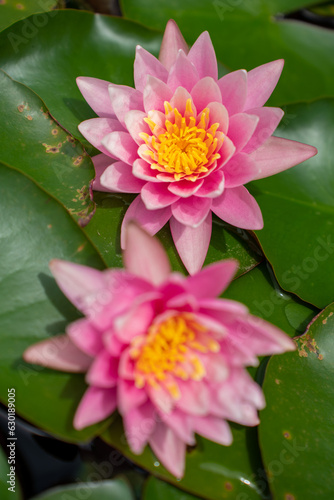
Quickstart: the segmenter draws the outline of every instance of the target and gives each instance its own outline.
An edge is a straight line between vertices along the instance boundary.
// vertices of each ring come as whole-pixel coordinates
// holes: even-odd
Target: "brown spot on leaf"
[[[79,166],[82,162],[83,158],[83,156],[79,155],[81,156],[76,157],[73,162],[73,163],[75,166]]]
[[[56,129],[52,129],[51,134],[52,132],[53,137],[54,136],[58,135],[58,129],[54,128]]]
[[[308,357],[308,351],[317,355],[318,359],[321,360],[323,359],[323,355],[321,355],[318,347],[315,340],[311,338],[309,333],[307,333],[301,337],[296,339],[297,343],[298,352],[300,357]]]
[[[24,106],[22,103],[20,106],[19,104],[17,108],[20,113],[23,112],[24,108]]]
[[[291,435],[289,431],[284,431],[283,434],[284,438],[289,439],[291,439]]]
[[[330,312],[328,316],[329,317],[331,317],[334,313],[332,312]]]
[[[290,493],[286,493],[284,499],[287,500],[295,500],[295,496],[294,495]]]
[[[77,252],[81,252],[85,247],[86,244],[84,243],[78,247]]]
[[[24,6],[22,4],[18,3],[15,7],[19,10],[23,10],[24,8]]]
[[[55,154],[60,152],[60,149],[62,145],[61,141],[57,146],[52,146],[45,143],[43,143],[43,145],[46,149],[45,151],[46,153],[50,153]]]
[[[67,141],[71,143],[75,143],[75,140],[72,136],[68,135],[67,137]]]
[[[0,5],[4,5],[6,2],[6,0],[0,0]]]
[[[224,487],[227,491],[231,491],[233,489],[233,485],[229,482],[225,482]]]
[[[32,116],[31,115],[27,115],[27,118],[29,121],[33,120]]]
[[[325,324],[327,323],[327,319],[329,318],[325,318],[322,322],[322,324],[326,325]]]
[[[48,224],[47,228],[50,229],[52,228],[52,224]]]
[[[278,385],[282,382],[278,379],[275,379],[275,383]]]

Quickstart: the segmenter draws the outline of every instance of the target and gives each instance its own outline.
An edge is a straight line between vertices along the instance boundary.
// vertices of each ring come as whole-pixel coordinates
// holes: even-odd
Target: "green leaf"
[[[116,480],[109,480],[98,482],[89,482],[72,484],[65,486],[57,487],[47,491],[37,496],[32,500],[71,500],[74,498],[88,498],[91,500],[134,500],[133,494],[130,488],[126,482],[122,480],[114,479]]]
[[[74,136],[84,141],[77,129],[78,124],[84,120],[96,116],[83,98],[76,84],[76,77],[81,76],[90,76],[121,84],[133,86],[133,63],[135,55],[135,48],[138,43],[157,56],[160,47],[161,35],[124,19],[92,14],[87,12],[66,10],[68,11],[57,11],[57,15],[50,17],[46,25],[34,30],[30,36],[25,36],[23,32],[24,23],[33,23],[33,17],[17,23],[9,29],[0,34],[0,66],[13,78],[29,86],[44,100],[52,115]]]
[[[0,0],[0,31],[2,31],[13,23],[31,15],[31,14],[35,14],[32,18],[33,26],[37,29],[46,24],[49,16],[53,16],[57,13],[53,11],[47,14],[44,12],[50,11],[55,8],[57,4],[57,0]],[[30,33],[30,23],[25,24],[26,33]]]
[[[82,226],[88,222],[94,210],[94,205],[90,195],[90,183],[95,174],[93,164],[85,152],[81,144],[77,141],[56,123],[39,97],[27,87],[13,80],[1,70],[0,73],[0,84],[2,91],[2,97],[0,103],[0,113],[3,120],[0,142],[0,161],[22,172],[33,180],[48,193],[60,201]]]
[[[31,181],[16,171],[0,164],[0,251],[1,255],[0,268],[0,337],[1,341],[0,360],[0,400],[6,405],[8,384],[16,389],[16,405],[17,413],[35,425],[63,439],[70,441],[80,441],[91,438],[104,428],[105,422],[79,432],[75,431],[72,425],[74,413],[86,388],[83,376],[59,372],[28,364],[23,361],[22,354],[27,347],[45,338],[63,333],[67,324],[78,317],[78,312],[66,299],[51,276],[48,266],[51,259],[56,258],[64,259],[98,268],[104,267],[100,258],[82,232],[64,209],[54,200],[50,198]]]
[[[124,194],[112,194],[97,192],[93,195],[97,206],[95,215],[84,230],[101,254],[108,267],[122,267],[122,257],[120,245],[120,236],[121,224],[126,211],[135,196]],[[239,275],[253,268],[256,264],[262,260],[262,255],[254,239],[248,232],[229,226],[213,216],[213,230],[210,247],[204,265],[226,258],[235,258],[240,262]],[[177,253],[167,224],[158,234],[170,259],[173,269],[187,273]]]
[[[0,445],[0,496],[1,500],[21,500],[22,496],[20,486],[18,482],[18,478],[16,473],[17,465],[8,463],[8,459]],[[10,484],[11,477],[15,477],[14,484]],[[10,467],[14,467],[14,472],[14,476],[9,475],[13,470],[12,468],[10,471]],[[11,443],[8,441],[6,441],[6,445]],[[9,488],[14,488],[13,490],[9,490]]]
[[[334,477],[330,467],[334,460],[334,450],[332,445],[334,436],[334,393],[333,389],[334,373],[334,304],[330,304],[315,320],[303,336],[297,339],[298,350],[271,359],[268,364],[263,388],[266,396],[267,406],[260,414],[261,423],[259,428],[260,442],[264,461],[268,474],[269,484],[274,498],[289,500],[305,498],[315,498],[326,500],[332,497],[334,489]]]
[[[280,58],[286,59],[283,74],[270,102],[273,105],[281,105],[290,102],[310,99],[325,95],[334,96],[332,77],[334,70],[334,59],[332,55],[334,42],[334,32],[301,22],[282,19],[280,15],[286,11],[290,11],[312,2],[297,0],[254,0],[246,2],[238,1],[214,0],[208,3],[202,0],[140,0],[122,0],[123,11],[126,17],[163,32],[167,21],[171,18],[177,22],[188,43],[192,45],[201,32],[208,30],[212,39],[218,59],[232,70],[243,68],[249,70],[261,64]]]
[[[249,188],[259,202],[264,218],[264,229],[256,233],[265,254],[272,265],[278,281],[283,289],[293,292],[304,300],[322,308],[333,300],[334,262],[334,163],[331,143],[334,124],[334,99],[324,99],[315,102],[292,105],[286,108],[287,118],[277,130],[277,135],[287,138],[310,143],[318,148],[318,154],[306,162],[277,175],[252,183]]]
[[[144,493],[142,500],[199,500],[199,498],[185,492],[175,487],[170,484],[151,476],[146,483]]]

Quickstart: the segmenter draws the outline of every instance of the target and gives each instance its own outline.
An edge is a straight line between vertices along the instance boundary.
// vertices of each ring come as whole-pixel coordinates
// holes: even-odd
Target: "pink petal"
[[[186,285],[187,289],[198,298],[218,297],[228,286],[236,272],[238,267],[238,262],[234,260],[224,260],[226,261],[217,262],[206,267],[196,274],[187,278]]]
[[[144,144],[144,140],[140,138],[139,134],[143,132],[151,135],[150,128],[144,120],[147,116],[147,114],[141,111],[137,110],[132,110],[127,113],[124,120],[125,120],[126,127],[131,136],[138,145]]]
[[[167,414],[159,411],[159,416],[164,424],[173,430],[180,440],[185,441],[188,445],[192,446],[196,444],[193,431],[191,426],[192,418],[183,412],[176,409],[171,412]]]
[[[114,163],[107,168],[103,173],[100,179],[100,183],[102,187],[106,190],[115,192],[132,193],[139,193],[145,184],[145,182],[135,177],[132,173],[132,167],[129,165],[120,161]]]
[[[76,81],[81,93],[89,105],[95,112],[99,117],[105,117],[114,118],[115,114],[108,92],[108,87],[110,84],[110,82],[90,77],[78,77]]]
[[[169,71],[173,64],[174,64],[178,54],[178,51],[181,50],[186,54],[188,53],[188,47],[177,25],[174,20],[170,19],[167,23],[161,45],[159,56],[159,60],[165,67]]]
[[[105,118],[94,118],[80,123],[78,128],[82,135],[96,148],[106,155],[110,157],[111,155],[109,151],[102,145],[102,141],[105,136],[110,133],[114,131],[119,131],[124,130],[122,126],[119,121],[115,119]]]
[[[117,406],[118,410],[122,416],[126,415],[130,411],[140,406],[147,401],[147,395],[145,389],[138,389],[135,385],[133,381],[119,379],[117,389]]]
[[[258,173],[258,167],[256,162],[248,155],[242,152],[237,154],[230,159],[223,169],[225,177],[225,188],[233,188],[247,183],[254,179]]]
[[[236,150],[236,149],[233,143],[229,138],[228,136],[225,136],[223,142],[221,149],[220,147],[219,153],[221,156],[221,158],[217,160],[218,169],[219,168],[220,168],[226,164],[234,154]]]
[[[170,207],[152,211],[147,209],[144,204],[140,196],[137,196],[128,209],[123,219],[121,231],[121,245],[124,250],[125,246],[125,228],[128,222],[132,220],[137,222],[138,225],[142,226],[149,234],[153,235],[157,233],[167,222],[171,216],[171,211]]]
[[[150,210],[160,209],[171,205],[177,201],[179,197],[169,191],[167,183],[157,183],[147,182],[141,191],[141,197],[147,209]]]
[[[212,225],[212,216],[210,211],[208,215],[202,224],[196,228],[194,228],[181,224],[173,217],[170,222],[170,226],[172,235],[176,248],[183,263],[190,274],[194,274],[200,270],[204,261],[208,250],[211,237]]]
[[[258,116],[249,115],[245,113],[240,113],[232,116],[230,119],[228,135],[231,140],[236,148],[236,153],[242,150],[251,138],[255,131],[259,120]]]
[[[121,341],[126,344],[130,343],[133,338],[137,336],[146,334],[155,316],[153,301],[148,298],[150,296],[154,297],[155,293],[153,291],[153,294],[143,294],[143,296],[134,301],[133,307],[129,311],[129,312],[118,318],[116,320],[114,324],[116,334]],[[146,301],[142,302],[147,295]],[[146,275],[144,279],[148,279]],[[160,294],[156,297],[160,298]],[[122,359],[124,357],[123,353]]]
[[[149,163],[142,159],[137,159],[134,163],[132,169],[132,171],[133,175],[139,179],[152,182],[161,182],[156,177],[156,171],[154,171],[151,167]]]
[[[101,185],[100,179],[103,173],[115,160],[111,159],[110,157],[105,155],[101,153],[91,158],[93,162],[95,170],[95,174],[96,176],[93,182],[92,186],[93,190],[107,192],[109,191],[109,189]]]
[[[146,402],[146,403],[129,411],[124,415],[123,420],[127,440],[133,453],[137,454],[141,454],[145,446],[154,430],[156,425],[157,417],[154,407],[150,402]]]
[[[69,337],[74,344],[82,351],[91,356],[95,356],[101,352],[103,348],[103,341],[101,332],[94,328],[90,321],[85,318],[82,318],[74,322],[69,325],[66,330]]]
[[[217,123],[219,123],[219,128],[217,129],[225,134],[227,133],[229,126],[229,118],[228,113],[224,105],[220,103],[216,102],[211,102],[206,106],[209,110],[210,125]],[[226,137],[223,141],[225,142]]]
[[[263,221],[260,208],[254,198],[243,185],[238,187],[225,189],[225,190],[221,196],[212,200],[212,211],[220,218],[230,224],[240,228],[253,230],[258,229],[262,229],[263,225]]]
[[[284,60],[280,59],[275,61],[264,64],[248,72],[247,77],[247,97],[244,110],[247,110],[263,106],[269,98],[277,84],[283,68]]]
[[[172,473],[175,477],[180,478],[183,476],[184,472],[186,445],[184,441],[180,440],[178,436],[168,427],[165,424],[158,422],[153,433],[149,439],[149,443],[153,451],[162,464],[165,466],[168,471]]]
[[[77,348],[71,341],[67,335],[58,335],[42,341],[27,348],[23,355],[23,359],[28,363],[36,364],[57,370],[69,372],[86,372],[92,362],[92,358]]]
[[[128,223],[125,230],[126,234],[126,241],[125,239],[126,248],[124,252],[124,263],[127,270],[132,273],[149,281],[155,285],[159,285],[166,281],[171,271],[169,261],[166,253],[163,247],[157,238],[154,238],[136,224],[132,223]]]
[[[246,100],[247,94],[247,72],[244,70],[237,70],[226,75],[221,78],[217,82],[221,92],[222,100],[223,104],[227,109],[230,116],[243,111]]]
[[[160,386],[154,386],[147,385],[147,391],[150,399],[156,408],[156,409],[168,414],[172,411],[175,401],[172,397],[169,391],[167,391],[164,387]]]
[[[202,197],[206,197],[213,198],[221,195],[224,189],[225,182],[223,170],[218,170],[205,177],[203,184],[197,192],[195,196]]]
[[[110,84],[108,88],[109,95],[111,100],[114,112],[119,120],[124,127],[125,125],[125,116],[128,111],[133,110],[137,110],[144,111],[143,104],[143,98],[142,93],[135,89],[131,87],[120,85]]]
[[[138,91],[143,92],[147,81],[147,76],[150,75],[155,77],[165,82],[167,81],[168,73],[167,69],[163,65],[160,61],[147,51],[140,46],[136,46],[136,55],[134,63],[134,76],[135,86]]]
[[[209,410],[210,398],[209,392],[205,383],[188,379],[190,380],[185,381],[179,380],[178,383],[180,390],[181,394],[181,398],[177,401],[176,406],[183,411],[188,414],[196,416],[203,416],[207,414]]]
[[[221,93],[219,88],[216,82],[213,78],[209,77],[204,77],[195,84],[191,91],[191,95],[197,110],[201,111],[206,107],[208,103],[217,102],[222,103]]]
[[[205,417],[193,417],[193,427],[196,432],[206,438],[219,444],[227,446],[231,445],[233,441],[233,437],[229,426],[226,421],[212,416]]]
[[[206,298],[199,300],[200,312],[211,317],[215,319],[220,323],[225,324],[235,320],[238,317],[242,317],[248,314],[248,308],[244,305],[239,302],[233,300],[225,299],[217,298],[219,299]]]
[[[249,153],[257,149],[270,137],[277,127],[282,118],[284,114],[283,110],[279,108],[265,107],[253,109],[248,111],[250,115],[257,116],[259,117],[259,121],[255,131],[251,139],[244,148],[243,152]]]
[[[179,112],[180,114],[184,115],[186,108],[186,103],[189,98],[191,101],[191,106],[193,111],[196,117],[196,109],[193,102],[192,98],[189,92],[183,87],[178,87],[174,93],[174,94],[170,102],[172,108],[176,108]]]
[[[206,218],[210,210],[212,202],[211,198],[201,198],[194,196],[188,198],[181,198],[173,204],[171,208],[173,217],[179,222],[188,226],[195,228],[201,225]]]
[[[256,163],[258,171],[254,179],[261,179],[278,173],[294,166],[304,161],[317,154],[317,149],[312,146],[295,141],[290,140],[277,137],[270,137],[260,148],[253,152],[250,156]]]
[[[87,296],[104,288],[104,281],[102,272],[87,266],[77,264],[57,259],[52,259],[49,265],[51,271],[58,285],[62,291],[67,297],[77,308],[83,312],[85,312],[86,308],[85,300]]]
[[[118,359],[112,356],[106,351],[102,351],[95,359],[86,375],[86,381],[89,385],[104,388],[108,388],[116,386],[118,378]]]
[[[188,60],[193,63],[193,64],[197,70],[199,77],[202,78],[209,76],[217,81],[218,75],[217,61],[214,48],[212,44],[211,39],[209,33],[205,30],[198,38],[191,48],[188,55]]]
[[[80,430],[91,425],[101,421],[112,414],[116,408],[116,391],[114,388],[110,389],[91,387],[89,387],[81,400],[74,417],[73,425],[76,430]]]
[[[165,111],[164,104],[165,101],[170,101],[173,94],[169,87],[165,83],[158,79],[152,76],[147,76],[147,83],[144,90],[143,96],[144,104],[144,108],[147,113],[152,110],[163,112]]]
[[[184,52],[181,49],[178,54],[175,62],[170,70],[167,81],[167,84],[173,93],[178,87],[184,87],[189,93],[200,78],[194,66],[188,59]]]
[[[105,136],[102,141],[102,145],[106,148],[110,155],[130,165],[138,158],[137,149],[138,151],[138,146],[132,138],[129,133],[121,131],[115,131]]]
[[[168,186],[168,190],[179,197],[186,198],[193,195],[193,194],[197,193],[203,184],[203,179],[201,179],[194,182],[190,181],[184,180],[179,181],[170,183]]]

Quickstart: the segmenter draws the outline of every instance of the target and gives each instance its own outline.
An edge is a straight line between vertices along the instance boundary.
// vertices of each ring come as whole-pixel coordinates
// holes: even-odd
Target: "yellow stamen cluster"
[[[149,117],[144,119],[149,126],[153,135],[143,133],[139,134],[148,147],[144,154],[150,158],[151,168],[158,171],[173,174],[175,180],[186,178],[193,181],[197,180],[199,174],[208,172],[210,167],[221,155],[215,151],[220,149],[223,139],[223,133],[218,131],[219,123],[212,124],[209,128],[209,109],[205,108],[196,118],[192,108],[191,99],[187,99],[184,116],[183,117],[175,107],[174,110],[169,102],[165,101],[165,123],[163,128],[159,126]]]
[[[154,387],[163,385],[176,400],[179,396],[179,391],[175,377],[185,380],[189,379],[200,380],[205,376],[205,369],[201,360],[197,353],[217,352],[220,348],[219,344],[213,337],[210,331],[198,322],[191,313],[180,313],[172,316],[160,323],[153,324],[145,336],[136,337],[132,342],[130,356],[135,362],[135,383],[138,388],[142,388],[147,383]]]

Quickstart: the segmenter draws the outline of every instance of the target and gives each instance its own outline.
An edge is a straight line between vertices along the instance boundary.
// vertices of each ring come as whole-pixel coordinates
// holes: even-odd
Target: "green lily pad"
[[[39,97],[27,87],[13,80],[4,72],[0,70],[0,84],[2,91],[2,97],[0,103],[0,114],[4,121],[1,129],[0,148],[0,162],[19,170],[32,179],[43,189],[62,203],[80,225],[86,225],[92,215],[95,206],[91,198],[90,183],[95,174],[93,164],[80,143],[56,123]]]
[[[50,18],[48,23],[34,32],[30,37],[24,37],[23,32],[24,23],[33,22],[33,18],[18,22],[0,34],[0,66],[13,78],[32,88],[43,100],[53,117],[73,135],[87,144],[77,129],[78,124],[84,120],[96,116],[83,98],[76,84],[76,77],[81,76],[95,77],[120,84],[133,86],[133,65],[136,44],[141,45],[151,52],[157,55],[161,41],[161,34],[147,30],[135,23],[121,19],[80,11],[65,10]]]
[[[28,364],[23,361],[22,354],[27,347],[50,336],[63,333],[67,323],[78,318],[78,312],[64,296],[51,276],[48,266],[51,259],[58,258],[92,266],[100,269],[104,267],[100,258],[81,230],[62,207],[54,200],[49,197],[30,180],[18,172],[0,164],[0,208],[2,216],[0,223],[0,248],[1,252],[0,271],[0,340],[1,344],[0,357],[0,400],[6,405],[9,385],[16,390],[16,407],[17,413],[35,425],[63,439],[76,442],[88,439],[100,432],[108,422],[93,426],[80,432],[75,431],[72,425],[74,413],[86,388],[83,376],[59,372]]]
[[[196,497],[179,489],[175,487],[170,484],[151,476],[146,483],[142,500],[197,500],[201,500],[196,495]]]
[[[73,498],[88,498],[91,500],[134,500],[133,494],[130,488],[126,482],[122,480],[114,479],[116,480],[109,480],[98,482],[90,482],[71,484],[70,485],[53,488],[33,498],[33,500],[69,500]]]
[[[334,263],[333,255],[334,251],[334,163],[332,151],[332,132],[334,125],[334,99],[324,99],[308,103],[291,105],[287,107],[288,122],[282,124],[277,131],[277,135],[288,138],[310,143],[318,148],[318,154],[309,160],[291,169],[269,178],[250,183],[250,190],[259,203],[264,217],[264,230],[255,232],[266,256],[272,265],[278,281],[283,289],[293,292],[304,300],[322,308],[329,304],[333,299]]]
[[[31,26],[36,30],[40,27],[48,23],[48,19],[54,16],[57,12],[53,10],[58,4],[57,0],[0,0],[0,31],[2,31],[13,23],[31,15],[34,14],[30,23],[26,23],[25,28],[26,37],[29,36],[31,32]]]
[[[14,461],[12,464],[13,457],[10,460],[10,464],[8,463],[8,459],[0,445],[0,494],[1,500],[22,500],[21,490],[16,472],[17,466]],[[15,476],[14,484],[9,483]],[[12,441],[6,441],[6,445],[14,442]]]
[[[97,207],[95,215],[84,230],[87,235],[101,254],[107,266],[112,267],[122,267],[122,255],[120,245],[120,233],[122,220],[128,207],[133,200],[135,196],[124,194],[112,194],[96,192],[94,198]],[[240,264],[238,275],[248,271],[258,264],[263,258],[255,240],[248,232],[226,225],[216,217],[213,217],[213,229],[210,247],[204,265],[227,258],[236,258]],[[185,273],[187,273],[177,253],[167,224],[158,234],[170,259],[173,269]]]
[[[267,470],[269,485],[274,498],[289,500],[307,498],[330,499],[334,490],[334,476],[331,465],[334,460],[334,450],[332,445],[334,437],[334,394],[333,390],[334,370],[334,304],[330,304],[311,324],[305,334],[297,339],[297,350],[271,359],[268,364],[263,387],[268,405],[261,413],[259,433],[263,459]]]
[[[259,65],[282,57],[286,62],[282,77],[270,101],[271,105],[279,105],[302,100],[306,100],[326,95],[333,96],[333,84],[334,62],[333,54],[334,32],[301,22],[282,19],[282,14],[312,4],[322,3],[297,0],[254,0],[250,1],[218,0],[207,2],[200,0],[134,0],[122,0],[123,13],[128,18],[163,32],[167,21],[171,18],[177,22],[188,43],[192,45],[201,32],[208,29],[219,60],[232,70],[243,68],[249,70]]]

